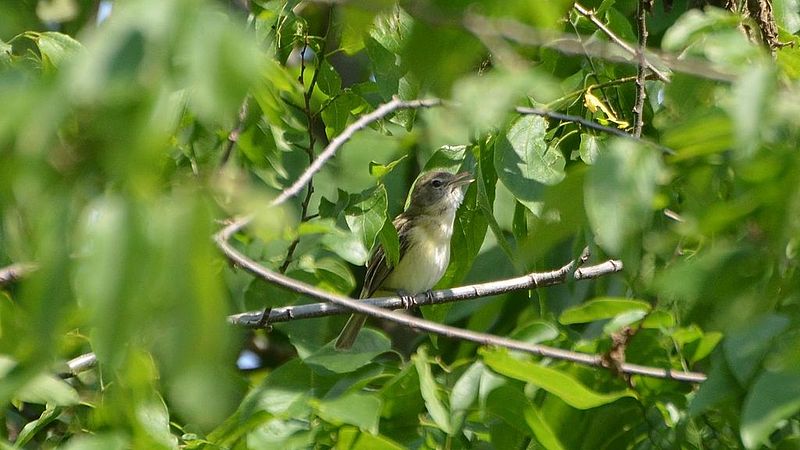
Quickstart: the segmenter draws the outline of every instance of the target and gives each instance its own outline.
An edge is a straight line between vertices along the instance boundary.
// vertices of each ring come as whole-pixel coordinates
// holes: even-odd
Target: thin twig
[[[230,157],[235,144],[237,143],[246,119],[248,111],[249,94],[247,94],[243,100],[240,106],[236,125],[234,127],[229,133],[220,161],[220,167],[225,166]]]
[[[16,282],[38,269],[38,265],[33,263],[15,263],[0,269],[0,287],[2,287]]]
[[[638,56],[639,52],[636,49],[620,38],[601,21],[596,16],[593,11],[587,9],[576,1],[573,6],[575,10],[589,20],[599,29],[615,43],[627,52],[634,56]],[[661,81],[665,82],[669,81],[668,77],[655,67],[643,56],[641,58],[648,69],[650,69]]]
[[[646,96],[645,82],[646,68],[646,64],[645,51],[647,43],[648,34],[646,16],[646,9],[644,3],[645,0],[639,0],[637,8],[637,28],[639,43],[637,51],[638,62],[636,84],[637,90],[635,104],[633,109],[634,115],[634,124],[633,135],[638,138],[641,137],[644,121],[644,103]]]
[[[229,238],[248,224],[248,220],[236,220],[213,236],[219,248],[233,263],[277,286],[320,300],[324,300],[359,313],[379,318],[411,328],[452,338],[470,341],[478,344],[499,346],[536,355],[583,364],[595,367],[603,367],[602,355],[580,353],[562,349],[522,342],[485,333],[481,333],[441,324],[376,307],[366,302],[330,293],[268,269],[249,258],[229,243]],[[686,382],[703,382],[707,377],[701,373],[677,371],[672,369],[658,368],[625,363],[620,368],[624,373],[635,374]],[[568,272],[574,268],[576,263],[572,262],[563,268]]]
[[[340,134],[336,136],[314,161],[289,188],[285,189],[279,196],[274,199],[270,206],[276,206],[281,204],[298,193],[317,172],[322,169],[325,163],[335,155],[336,151],[358,131],[364,128],[373,122],[380,119],[397,110],[403,109],[424,108],[442,105],[441,99],[435,99],[404,101],[394,97],[392,100],[381,105],[373,111],[362,116],[350,125]]]
[[[553,119],[576,123],[584,127],[611,134],[622,138],[631,139],[651,145],[668,154],[675,154],[674,150],[670,148],[642,138],[638,138],[619,129],[602,125],[579,116],[564,114],[540,108],[522,107],[519,106],[514,109],[518,114],[536,115]]]

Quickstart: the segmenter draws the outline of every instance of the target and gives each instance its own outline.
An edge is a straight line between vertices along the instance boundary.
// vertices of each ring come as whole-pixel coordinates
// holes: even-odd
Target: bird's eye
[[[442,180],[440,179],[434,179],[431,181],[431,185],[436,188],[438,188],[442,186],[444,184]]]

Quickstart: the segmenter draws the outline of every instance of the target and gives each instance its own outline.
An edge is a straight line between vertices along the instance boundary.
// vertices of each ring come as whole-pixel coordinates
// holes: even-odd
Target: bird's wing
[[[379,244],[376,248],[368,263],[365,279],[360,298],[368,298],[374,294],[393,270],[386,256],[383,246]],[[393,222],[398,234],[399,240],[399,256],[398,260],[402,259],[410,244],[407,231],[411,226],[411,221],[401,213]]]

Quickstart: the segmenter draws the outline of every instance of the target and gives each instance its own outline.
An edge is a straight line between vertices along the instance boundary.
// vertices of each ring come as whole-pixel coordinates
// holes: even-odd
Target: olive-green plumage
[[[394,219],[393,223],[397,231],[400,245],[400,255],[398,263],[394,268],[390,266],[383,248],[378,246],[369,260],[363,288],[359,298],[397,294],[414,295],[431,289],[441,278],[449,263],[450,243],[456,211],[463,200],[463,187],[473,181],[468,171],[456,174],[439,171],[425,173],[419,177],[411,194],[408,208]],[[351,348],[366,319],[365,315],[353,314],[336,340],[335,348],[341,350]]]

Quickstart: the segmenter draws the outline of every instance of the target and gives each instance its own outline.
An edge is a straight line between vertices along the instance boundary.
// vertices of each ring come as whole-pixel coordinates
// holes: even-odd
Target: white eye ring
[[[438,188],[442,186],[443,185],[443,181],[439,179],[434,179],[431,181],[431,185],[436,188]]]

